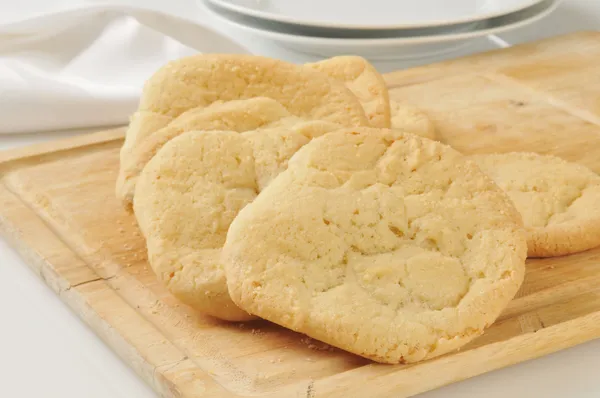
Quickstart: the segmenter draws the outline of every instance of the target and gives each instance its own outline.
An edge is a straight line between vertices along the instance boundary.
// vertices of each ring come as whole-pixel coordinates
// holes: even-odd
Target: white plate
[[[423,57],[446,53],[466,45],[467,40],[515,29],[535,22],[545,17],[555,10],[561,0],[544,0],[538,4],[525,10],[505,16],[492,18],[479,24],[475,29],[464,32],[385,38],[354,39],[305,36],[290,34],[283,30],[266,30],[261,23],[250,17],[241,17],[238,13],[225,12],[218,8],[208,5],[207,9],[211,10],[220,20],[244,33],[249,33],[269,40],[283,47],[304,53],[327,57],[351,54],[360,55],[371,60],[393,60]]]
[[[317,27],[345,29],[396,29],[440,26],[459,23],[480,21],[522,10],[545,0],[206,0],[213,5],[240,14],[274,22]]]
[[[352,38],[359,39],[365,39],[369,38],[373,39],[407,37],[415,37],[471,31],[482,22],[466,22],[449,25],[428,27],[419,27],[399,29],[378,29],[374,30],[366,29],[342,29],[329,27],[298,25],[258,18],[244,14],[238,13],[234,11],[214,5],[210,0],[204,0],[207,7],[220,14],[243,25],[255,26],[262,30],[280,32],[290,35],[348,39]],[[203,1],[198,0],[198,4],[202,6]]]

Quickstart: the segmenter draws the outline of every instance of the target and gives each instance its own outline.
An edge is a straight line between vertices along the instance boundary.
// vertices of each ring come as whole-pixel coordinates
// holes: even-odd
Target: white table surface
[[[47,398],[145,398],[156,397],[155,393],[147,386],[106,346],[95,335],[46,285],[33,274],[13,250],[0,238],[0,396],[14,398],[42,397]],[[517,398],[526,397],[563,398],[600,398],[600,339],[535,360],[499,370],[420,395],[419,398]],[[536,25],[501,35],[510,45],[583,29],[600,30],[600,0],[566,0],[551,17]],[[83,131],[0,136],[0,149],[7,149],[47,140],[79,134]],[[264,44],[258,44],[249,37],[237,38],[257,53],[286,58],[294,62],[304,62],[304,57]],[[38,7],[41,3],[46,10],[61,2],[57,0],[19,0],[8,7]],[[472,52],[490,49],[494,47],[489,41],[481,40],[467,51]],[[384,71],[407,66],[396,64],[376,65]],[[161,7],[174,7],[178,7],[178,1],[162,2]],[[0,14],[9,12],[6,1],[0,3]]]

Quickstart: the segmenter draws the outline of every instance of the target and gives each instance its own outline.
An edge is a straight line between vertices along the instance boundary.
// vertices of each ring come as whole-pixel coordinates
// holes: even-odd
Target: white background
[[[27,267],[6,243],[0,239],[0,397],[15,398],[41,397],[46,398],[147,398],[157,396],[56,297]],[[420,395],[419,398],[517,398],[526,397],[563,398],[600,398],[600,341],[595,341],[535,360],[493,372]],[[600,29],[600,0],[565,0],[564,4],[549,18],[536,25],[502,35],[501,38],[512,44],[579,30]],[[0,23],[14,16],[34,10],[47,11],[74,0],[3,0],[0,5]],[[47,134],[21,134],[17,136],[0,136],[0,150],[31,143],[80,133],[80,131]],[[255,52],[267,55],[283,57],[296,62],[303,61],[302,56],[284,52],[263,44],[258,44],[249,37],[239,39]],[[162,7],[191,7],[190,3],[183,1],[155,1]],[[488,42],[482,41],[468,51],[477,51],[493,48]],[[387,65],[383,69],[403,68],[403,64]]]

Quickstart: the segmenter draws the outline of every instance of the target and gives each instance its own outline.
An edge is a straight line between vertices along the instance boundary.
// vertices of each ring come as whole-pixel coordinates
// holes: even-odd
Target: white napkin
[[[116,6],[89,4],[83,6],[46,14],[0,26],[0,133],[32,132],[123,124],[127,123],[129,115],[136,109],[144,81],[167,61],[200,52],[249,53],[246,49],[218,32],[202,24],[202,9],[197,8],[198,14],[184,18],[152,9],[120,5]]]

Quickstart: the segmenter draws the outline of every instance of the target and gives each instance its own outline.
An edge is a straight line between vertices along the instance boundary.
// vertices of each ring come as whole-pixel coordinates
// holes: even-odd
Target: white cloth
[[[127,123],[129,115],[136,109],[144,81],[161,66],[170,60],[200,52],[249,53],[246,49],[232,40],[203,24],[202,8],[189,8],[196,13],[184,17],[149,8],[92,3],[82,6],[39,14],[26,19],[0,24],[0,134],[114,125]]]

